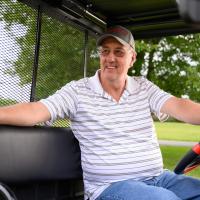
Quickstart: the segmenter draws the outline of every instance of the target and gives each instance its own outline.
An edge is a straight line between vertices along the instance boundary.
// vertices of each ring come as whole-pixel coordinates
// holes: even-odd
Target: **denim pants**
[[[176,175],[175,173],[168,171],[164,171],[161,175],[152,179],[145,181],[136,181],[132,179],[116,182],[112,184],[104,191],[100,195],[96,200],[200,200],[200,180],[188,176],[182,175]]]

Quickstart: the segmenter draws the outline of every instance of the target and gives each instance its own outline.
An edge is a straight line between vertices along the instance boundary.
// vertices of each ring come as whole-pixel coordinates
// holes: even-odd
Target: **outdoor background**
[[[0,7],[0,106],[10,105],[19,102],[29,102],[31,91],[35,49],[36,37],[37,11],[15,0],[1,0]],[[145,76],[164,90],[179,97],[185,98],[189,98],[200,103],[200,34],[192,34],[188,35],[172,36],[165,38],[155,38],[147,40],[136,41],[137,61],[129,72],[130,75]],[[84,32],[80,31],[77,27],[59,21],[43,14],[42,17],[42,26],[38,68],[34,100],[36,101],[46,97],[52,94],[68,82],[82,78],[84,75],[84,69],[86,76],[92,76],[99,67],[98,62],[98,57],[95,38],[89,36],[87,68],[85,70],[83,64],[84,60],[84,51],[85,37]],[[155,123],[159,139],[193,141],[198,142],[200,137],[200,128],[197,126],[192,126],[177,122],[170,118],[167,123]],[[180,158],[190,147],[176,147],[162,146],[161,148],[163,153],[165,166],[167,168],[173,169]],[[69,126],[69,121],[63,120],[55,123],[54,126]],[[200,176],[199,170],[195,170],[194,176]]]

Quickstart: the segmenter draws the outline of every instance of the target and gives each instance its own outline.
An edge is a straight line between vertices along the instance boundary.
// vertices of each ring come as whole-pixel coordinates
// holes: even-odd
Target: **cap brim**
[[[101,45],[103,41],[104,40],[109,37],[113,37],[114,38],[123,45],[129,45],[129,44],[120,38],[111,34],[105,34],[103,35],[97,39],[97,46],[101,46]]]

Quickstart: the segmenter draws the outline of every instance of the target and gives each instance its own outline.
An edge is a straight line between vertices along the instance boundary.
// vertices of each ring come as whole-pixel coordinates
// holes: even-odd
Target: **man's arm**
[[[15,125],[28,126],[32,126],[38,123],[44,122],[49,120],[51,116],[50,117],[50,113],[48,110],[45,105],[44,105],[40,102],[33,102],[29,103],[21,103],[9,106],[1,107],[0,108],[0,124],[9,125]]]
[[[165,113],[181,121],[192,124],[200,124],[200,104],[187,99],[183,99],[175,97],[171,97],[165,102],[161,109],[161,113]]]

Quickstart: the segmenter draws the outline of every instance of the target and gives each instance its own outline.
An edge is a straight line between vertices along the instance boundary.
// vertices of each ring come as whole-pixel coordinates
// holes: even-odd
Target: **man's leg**
[[[125,180],[127,181],[122,181],[114,183],[103,192],[96,200],[181,200],[181,199],[177,197],[174,193],[168,190],[161,187],[156,187],[151,185],[147,185],[147,184],[142,182],[131,180]]]
[[[158,177],[157,183],[156,185],[160,187],[163,187],[167,189],[172,191],[174,193],[180,198],[184,200],[200,200],[200,179],[198,179],[183,175],[176,175],[175,173],[167,171],[165,171],[162,175]]]

